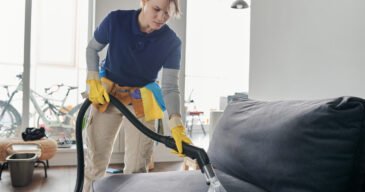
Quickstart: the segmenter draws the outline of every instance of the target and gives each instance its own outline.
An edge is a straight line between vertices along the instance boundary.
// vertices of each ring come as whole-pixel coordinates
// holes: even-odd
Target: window
[[[77,1],[73,0],[38,0],[33,3],[32,39],[33,41],[33,60],[36,64],[45,65],[62,65],[71,66],[75,65],[75,50],[77,31]]]
[[[0,22],[2,26],[2,30],[0,32],[0,40],[1,44],[0,49],[0,65],[10,65],[12,66],[17,65],[23,65],[23,57],[24,47],[23,49],[24,41],[24,33],[25,1],[13,0],[2,0],[0,3]],[[0,70],[2,77],[7,74],[4,70]],[[9,79],[7,78],[2,78],[1,83],[4,83],[4,79]]]
[[[0,40],[1,44],[0,49],[0,121],[0,137],[7,137],[14,135],[15,131],[20,125],[21,118],[22,94],[18,94],[12,99],[17,102],[12,103],[14,107],[10,108],[10,107],[5,111],[6,102],[9,98],[11,92],[17,88],[18,80],[15,75],[23,71],[24,39],[25,8],[25,1],[3,0],[0,3],[0,21],[2,28],[0,31]]]
[[[43,126],[47,128],[48,134],[56,138],[64,135],[69,137],[73,137],[74,130],[70,130],[75,126],[64,126],[66,119],[69,124],[76,119],[70,119],[69,115],[65,115],[74,109],[81,101],[81,93],[85,86],[84,81],[86,74],[85,50],[87,45],[88,29],[88,19],[89,1],[81,0],[38,0],[32,2],[31,43],[31,71],[30,98],[29,127],[36,127]],[[8,26],[0,31],[0,40],[3,44],[0,48],[0,74],[2,78],[0,85],[10,85],[8,89],[11,94],[20,81],[15,75],[23,73],[24,35],[25,0],[2,0],[0,3],[0,18],[2,25]],[[22,114],[22,94],[21,89],[12,99],[11,104],[16,112],[8,112],[6,123],[11,122],[15,122],[17,115],[13,114]],[[6,88],[0,87],[0,114],[5,105],[1,105],[9,99]],[[5,127],[0,115],[0,137],[8,137],[13,135],[1,134]],[[63,101],[70,86],[79,88],[70,90],[67,100]],[[14,126],[11,128],[19,128],[19,126]],[[49,108],[55,107],[53,111]],[[45,88],[50,88],[47,92]],[[73,116],[78,114],[73,112]]]

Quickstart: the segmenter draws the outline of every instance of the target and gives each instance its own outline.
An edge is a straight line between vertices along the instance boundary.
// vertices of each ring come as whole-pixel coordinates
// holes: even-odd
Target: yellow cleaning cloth
[[[144,87],[142,88],[140,88],[141,96],[144,110],[145,120],[146,121],[148,121],[158,119],[162,119],[163,117],[163,112],[157,102],[154,96],[153,92],[148,89]]]

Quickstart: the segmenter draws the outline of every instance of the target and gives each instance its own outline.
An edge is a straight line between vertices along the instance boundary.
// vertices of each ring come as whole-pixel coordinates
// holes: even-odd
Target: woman
[[[113,105],[106,105],[109,101],[108,92],[116,97],[127,106],[150,129],[154,130],[154,120],[145,121],[144,114],[150,114],[151,110],[141,106],[140,88],[155,82],[159,71],[163,68],[162,77],[162,87],[163,99],[166,103],[166,107],[169,117],[169,125],[173,137],[178,147],[178,154],[182,153],[182,142],[191,143],[190,139],[185,134],[185,129],[181,120],[180,107],[180,98],[178,86],[178,75],[180,66],[181,48],[181,42],[175,33],[166,24],[171,17],[177,17],[180,13],[178,0],[141,0],[141,9],[135,10],[120,10],[111,12],[95,30],[93,39],[89,43],[87,50],[87,83],[89,87],[89,98],[93,104],[92,112],[87,125],[87,144],[88,148],[86,158],[84,191],[90,191],[90,185],[92,181],[103,176],[109,163],[114,141],[118,134],[120,127],[124,126],[125,136],[125,144],[124,173],[146,172],[146,166],[152,154],[153,142],[141,133],[126,119],[122,121],[122,115]],[[101,80],[99,73],[99,57],[97,53],[109,44],[106,58],[102,67],[104,71]]]

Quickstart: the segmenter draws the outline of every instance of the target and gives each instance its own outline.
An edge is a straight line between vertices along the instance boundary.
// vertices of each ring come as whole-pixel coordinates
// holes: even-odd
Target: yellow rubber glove
[[[102,85],[100,80],[98,76],[98,72],[88,72],[87,83],[89,87],[89,100],[94,104],[104,104],[110,102],[110,99],[108,93],[104,87]]]
[[[105,90],[109,93],[110,93],[113,88],[114,84],[113,82],[105,77],[103,77],[99,80],[101,80],[101,83]]]
[[[180,117],[176,116],[172,116],[168,123],[170,128],[171,128],[171,134],[172,136],[175,141],[177,148],[178,151],[177,151],[180,155],[183,153],[182,142],[184,142],[188,144],[192,144],[192,142],[189,137],[185,134],[185,128]]]

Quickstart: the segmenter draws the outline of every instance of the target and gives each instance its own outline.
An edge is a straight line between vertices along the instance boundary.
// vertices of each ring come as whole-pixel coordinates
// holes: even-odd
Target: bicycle
[[[38,116],[37,123],[37,127],[43,126],[47,130],[49,134],[48,136],[52,136],[52,128],[61,129],[72,134],[75,127],[75,123],[77,114],[82,104],[79,104],[74,107],[65,107],[64,104],[67,99],[70,91],[79,88],[77,87],[68,86],[67,91],[64,97],[59,105],[53,103],[57,100],[55,100],[42,95],[30,89],[30,100],[33,105]],[[16,129],[20,127],[22,119],[20,114],[17,110],[11,103],[18,92],[22,90],[23,81],[22,74],[19,74],[15,76],[20,79],[20,80],[14,91],[10,93],[9,90],[9,86],[5,85],[2,87],[6,89],[8,98],[6,101],[0,100],[0,137],[11,137],[15,135]],[[45,88],[45,94],[52,96],[53,93],[57,92],[59,88],[65,86],[62,84],[58,84],[60,85],[56,85],[56,89],[51,88]],[[43,105],[40,105],[37,100],[36,97],[43,99]]]

